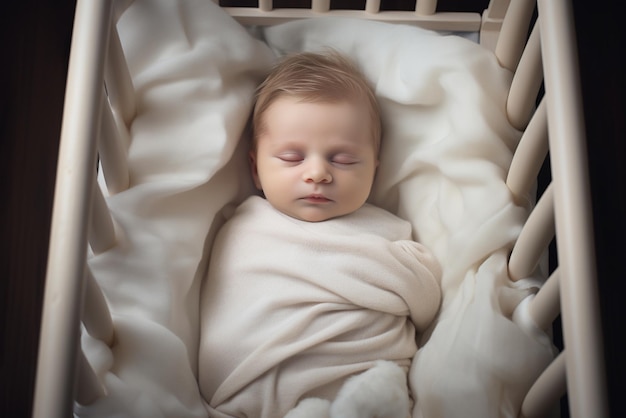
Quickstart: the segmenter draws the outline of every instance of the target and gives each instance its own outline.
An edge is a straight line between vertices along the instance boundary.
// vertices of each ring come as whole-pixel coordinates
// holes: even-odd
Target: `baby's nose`
[[[328,167],[327,162],[317,158],[307,161],[306,169],[304,173],[304,179],[306,182],[321,183],[330,183],[332,180],[332,176]]]

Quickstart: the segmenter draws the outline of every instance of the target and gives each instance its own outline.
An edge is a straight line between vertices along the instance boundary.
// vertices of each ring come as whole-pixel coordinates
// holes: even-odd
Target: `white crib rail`
[[[380,0],[366,0],[365,11],[368,13],[378,13],[380,10]]]
[[[566,351],[562,351],[535,382],[529,391],[527,396],[522,404],[520,418],[537,418],[547,416],[546,411],[550,411],[566,391],[565,367]],[[592,415],[599,418],[602,415]]]
[[[540,290],[535,296],[529,308],[529,315],[538,328],[547,331],[560,313],[560,286],[559,271],[557,267],[544,284]]]
[[[79,358],[79,325],[84,289],[84,275],[86,264],[88,228],[92,204],[93,185],[96,172],[96,145],[101,119],[101,102],[105,57],[109,36],[111,5],[109,1],[78,0],[76,8],[67,81],[52,218],[52,223],[42,318],[33,410],[33,417],[71,417],[73,412],[74,384]]]
[[[415,11],[418,15],[430,16],[434,14],[437,6],[437,0],[417,0]],[[311,9],[313,12],[320,13],[328,12],[330,9],[330,0],[312,0]],[[380,10],[380,0],[366,0],[366,5],[364,10],[369,13],[378,13]],[[259,0],[259,9],[263,11],[273,11],[273,0]]]
[[[112,108],[127,127],[134,116],[136,111],[135,106],[134,90],[128,67],[119,37],[116,26],[112,25],[110,29],[111,33],[105,69],[104,77],[106,84],[107,96]]]
[[[77,367],[77,374],[74,387],[75,393],[75,400],[80,404],[87,405],[106,395],[107,393],[106,389],[87,360],[82,350],[79,350],[78,366]]]
[[[364,10],[336,10],[330,8],[330,0],[312,0],[310,9],[302,8],[288,8],[274,9],[272,0],[259,0],[258,8],[250,7],[223,7],[228,13],[243,25],[273,25],[296,19],[314,18],[323,15],[328,16],[356,18],[414,25],[433,30],[464,31],[480,31],[481,15],[477,13],[467,12],[439,12],[435,13],[437,0],[417,0],[415,11],[380,11],[380,0],[366,0]]]
[[[100,188],[94,180],[92,187],[92,207],[91,216],[89,216],[89,233],[88,240],[91,248],[94,253],[101,253],[113,247],[116,243],[116,237],[114,223],[110,213],[104,196]]]
[[[519,129],[524,129],[529,122],[532,116],[536,106],[536,100],[543,78],[541,57],[539,28],[535,26],[532,31],[530,37],[518,64],[512,82],[507,102],[507,115],[512,125]]]
[[[435,13],[437,4],[437,0],[417,0],[416,2],[416,6],[415,10],[418,15],[432,15]]]
[[[85,282],[85,290],[84,305],[82,315],[82,320],[86,330],[91,336],[104,342],[111,347],[114,343],[115,333],[111,316],[107,302],[90,269],[86,267]]]
[[[311,9],[313,12],[320,13],[328,12],[330,9],[330,0],[312,0],[311,5]]]
[[[502,66],[511,70],[515,70],[526,44],[526,35],[535,5],[535,0],[511,0],[505,14],[495,48],[495,54]],[[490,8],[498,4],[508,3],[508,0],[497,1],[491,0]]]
[[[545,101],[543,98],[526,128],[514,154],[509,170],[506,181],[507,185],[513,194],[514,198],[518,204],[524,206],[528,205],[531,200],[532,189],[544,161],[547,155],[549,146],[548,141],[547,114]]]
[[[525,224],[511,253],[509,261],[509,274],[512,280],[518,280],[532,275],[555,234],[553,187],[552,183],[544,192]]]
[[[98,145],[101,165],[109,194],[115,194],[128,188],[129,184],[129,176],[127,160],[127,153],[130,136],[126,124],[121,117],[116,117],[112,109],[113,105],[109,105],[110,101],[104,93],[103,96],[103,110],[102,131],[99,138]]]
[[[542,35],[541,43],[549,121],[548,125],[556,218],[556,232],[559,249],[559,262],[563,332],[567,353],[566,360],[568,397],[573,417],[607,417],[606,385],[596,273],[585,131],[572,10],[568,0],[538,0],[539,21]]]

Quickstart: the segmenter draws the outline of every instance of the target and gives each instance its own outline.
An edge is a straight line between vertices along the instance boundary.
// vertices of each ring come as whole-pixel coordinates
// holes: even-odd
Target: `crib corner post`
[[[80,342],[80,321],[84,292],[84,272],[87,254],[87,235],[96,167],[96,143],[101,120],[101,100],[104,69],[113,3],[109,0],[78,0],[76,5],[66,88],[52,217],[44,298],[41,321],[38,358],[32,414],[34,418],[65,418],[73,415],[74,395],[74,383],[77,371]]]
[[[537,4],[541,31],[541,47],[544,71],[552,174],[553,175],[557,241],[559,245],[559,261],[563,334],[565,342],[568,396],[572,417],[600,417],[609,416],[606,395],[606,383],[595,257],[594,236],[592,226],[591,200],[584,119],[572,5],[570,0],[539,0]]]

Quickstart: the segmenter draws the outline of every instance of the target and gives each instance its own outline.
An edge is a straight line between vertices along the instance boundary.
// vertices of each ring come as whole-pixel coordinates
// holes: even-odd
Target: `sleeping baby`
[[[253,116],[253,140],[250,157],[253,180],[263,197],[253,196],[244,201],[217,234],[211,254],[208,275],[203,284],[201,298],[201,335],[199,355],[199,385],[212,417],[287,418],[308,417],[371,417],[408,418],[412,404],[407,385],[407,371],[417,350],[416,337],[434,319],[440,304],[440,269],[433,255],[422,245],[412,240],[411,224],[367,202],[377,169],[381,134],[380,115],[374,94],[362,74],[348,61],[333,51],[324,54],[302,53],[284,58],[259,88]]]

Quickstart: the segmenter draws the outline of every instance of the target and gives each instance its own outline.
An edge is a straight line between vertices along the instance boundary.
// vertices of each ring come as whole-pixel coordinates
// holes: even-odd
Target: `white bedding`
[[[351,56],[374,83],[383,113],[384,132],[382,160],[370,201],[412,222],[416,238],[432,250],[443,268],[443,303],[440,315],[414,361],[409,376],[417,395],[414,417],[515,416],[527,387],[553,356],[549,344],[529,336],[510,319],[515,305],[538,285],[533,278],[513,284],[507,279],[506,262],[508,251],[527,215],[527,210],[514,205],[503,180],[520,133],[507,124],[503,109],[511,74],[499,68],[492,54],[468,40],[407,27],[360,21],[339,22],[329,19],[296,22],[260,31],[261,42],[224,14],[213,2],[198,0],[135,0],[120,18],[118,26],[136,91],[137,115],[132,124],[129,154],[131,188],[107,199],[120,233],[120,245],[88,261],[110,304],[118,336],[112,350],[85,334],[82,343],[88,358],[105,381],[109,395],[90,406],[76,406],[75,414],[86,417],[208,417],[197,383],[200,282],[206,271],[208,249],[223,219],[223,214],[252,193],[243,143],[239,144],[252,104],[254,88],[267,73],[278,52],[333,47]]]

